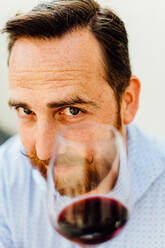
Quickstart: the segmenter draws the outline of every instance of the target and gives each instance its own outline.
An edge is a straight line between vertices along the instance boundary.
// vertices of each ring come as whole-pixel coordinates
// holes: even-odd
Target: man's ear
[[[139,106],[139,99],[140,91],[141,87],[140,82],[135,76],[131,76],[130,81],[130,83],[127,88],[126,88],[122,98],[122,114],[123,122],[125,125],[130,124],[133,120],[135,116]]]

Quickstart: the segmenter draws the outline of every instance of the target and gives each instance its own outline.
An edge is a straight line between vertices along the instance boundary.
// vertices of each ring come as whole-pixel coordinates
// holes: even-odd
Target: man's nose
[[[55,145],[56,133],[54,125],[52,125],[49,123],[45,121],[40,122],[42,123],[38,123],[36,130],[35,139],[35,145],[36,153],[39,159],[41,160],[45,160],[50,159],[53,152],[54,146]]]

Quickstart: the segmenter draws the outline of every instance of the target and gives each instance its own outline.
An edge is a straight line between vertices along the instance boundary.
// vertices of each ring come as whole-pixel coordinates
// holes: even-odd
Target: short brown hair
[[[124,24],[117,15],[116,15],[109,9],[103,8],[96,2],[92,0],[55,0],[51,2],[45,2],[36,6],[36,7],[26,14],[17,14],[14,18],[9,20],[2,31],[7,33],[9,37],[8,49],[10,54],[13,46],[16,40],[22,37],[47,38],[60,37],[78,27],[87,27],[93,34],[99,43],[105,58],[107,81],[114,91],[119,105],[120,105],[120,97],[129,83],[131,72],[128,50],[128,42],[127,35]]]

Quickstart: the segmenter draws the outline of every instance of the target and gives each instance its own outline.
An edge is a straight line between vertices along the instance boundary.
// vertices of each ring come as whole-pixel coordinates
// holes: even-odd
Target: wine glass
[[[95,123],[72,124],[59,132],[56,138],[55,146],[49,166],[48,173],[48,212],[52,225],[57,232],[69,240],[78,244],[82,247],[86,247],[99,244],[115,237],[122,229],[127,222],[131,211],[131,205],[130,186],[129,171],[127,165],[126,153],[122,138],[118,130],[111,126]]]

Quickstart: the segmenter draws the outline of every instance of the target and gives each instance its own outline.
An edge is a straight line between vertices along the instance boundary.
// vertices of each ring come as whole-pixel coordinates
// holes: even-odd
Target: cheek
[[[109,85],[105,85],[106,87],[105,86],[101,92],[101,89],[99,95],[98,99],[100,108],[99,113],[99,114],[98,118],[104,122],[105,124],[114,125],[116,126],[116,124],[118,116],[118,106],[116,98],[113,91],[110,87]]]
[[[18,130],[21,140],[22,143],[27,153],[30,154],[34,152],[35,150],[35,141],[34,130],[32,128],[28,128],[24,125],[22,123],[18,122]]]
[[[115,126],[117,125],[118,115],[118,109],[116,103],[109,102],[108,104],[108,102],[106,103],[102,106],[101,112],[100,110],[99,115],[97,115],[98,120],[103,123],[106,124],[110,125]]]

